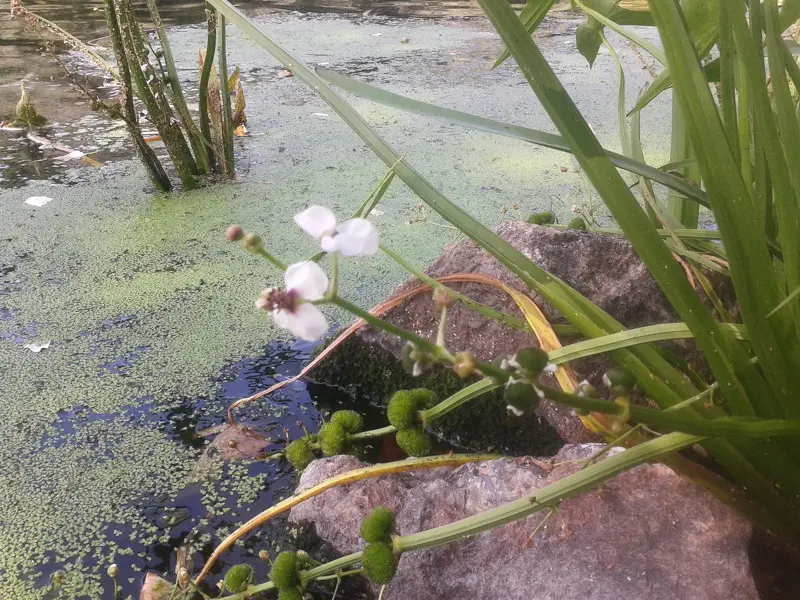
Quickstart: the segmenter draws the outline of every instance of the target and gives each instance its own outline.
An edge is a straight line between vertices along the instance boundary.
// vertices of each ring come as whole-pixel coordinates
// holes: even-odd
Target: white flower
[[[319,242],[323,250],[330,253],[337,252],[344,256],[357,256],[374,255],[377,251],[379,243],[379,234],[372,224],[365,219],[358,218],[350,219],[337,225],[336,216],[328,209],[320,206],[312,206],[293,217],[297,225]]]
[[[283,290],[275,289],[264,290],[256,303],[257,309],[272,310],[273,316],[277,325],[290,331],[298,338],[308,341],[315,341],[322,337],[328,329],[328,322],[320,310],[310,302],[322,299],[328,287],[328,277],[318,264],[312,261],[304,261],[289,266],[284,276],[285,286]]]

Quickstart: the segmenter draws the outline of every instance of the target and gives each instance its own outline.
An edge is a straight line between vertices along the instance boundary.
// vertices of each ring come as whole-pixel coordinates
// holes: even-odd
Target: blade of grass
[[[746,392],[734,370],[733,359],[736,355],[715,321],[690,286],[678,265],[621,177],[613,166],[589,127],[532,39],[528,36],[505,0],[479,0],[480,4],[511,52],[526,79],[550,117],[572,149],[583,170],[592,183],[677,312],[695,334],[698,345],[702,348],[712,370],[726,393],[730,405],[743,416],[750,416],[754,414]],[[743,352],[737,354],[740,362],[746,362]]]
[[[588,15],[592,17],[607,27],[611,29],[634,44],[638,46],[647,52],[661,64],[666,66],[666,59],[662,51],[656,46],[629,29],[618,24],[585,4],[579,0],[575,0],[575,4]]]
[[[560,364],[634,345],[679,339],[689,339],[694,336],[685,323],[671,323],[654,325],[628,330],[605,336],[575,343],[549,353],[549,360],[554,364]],[[728,331],[736,340],[750,340],[746,328],[738,324],[726,324],[721,326]]]

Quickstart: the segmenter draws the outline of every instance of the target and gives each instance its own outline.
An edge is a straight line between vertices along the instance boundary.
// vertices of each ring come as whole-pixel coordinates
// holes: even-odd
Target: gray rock
[[[524,222],[507,222],[497,228],[498,235],[529,257],[539,266],[572,286],[627,327],[633,327],[675,320],[671,307],[629,243],[623,237],[532,225]],[[483,317],[457,303],[449,313],[446,334],[447,347],[455,351],[470,350],[480,359],[491,360],[498,356],[512,355],[520,348],[537,344],[532,336]],[[463,272],[484,274],[529,294],[551,322],[563,321],[558,313],[537,294],[526,290],[515,275],[471,241],[463,241],[447,247],[425,272],[433,278]],[[439,317],[429,294],[423,294],[407,301],[386,315],[389,321],[429,339],[435,339]],[[594,440],[570,409],[545,400],[538,414],[553,426],[565,442],[578,443]],[[453,289],[477,301],[507,314],[522,316],[515,304],[504,292],[481,283],[452,284]],[[398,357],[403,343],[396,337],[368,328],[357,334],[364,343],[378,345]],[[608,367],[606,360],[581,360],[572,365],[580,379],[587,379],[599,387],[602,374]],[[419,284],[412,279],[394,291],[399,294]]]
[[[649,464],[624,472],[598,489],[563,502],[557,512],[534,534],[545,513],[539,513],[475,537],[440,547],[404,554],[394,580],[384,589],[383,600],[436,599],[483,600],[502,597],[508,600],[607,600],[614,597],[630,600],[717,600],[758,598],[748,561],[749,523],[706,492],[661,464]],[[539,461],[526,457],[391,475],[330,490],[292,509],[289,521],[314,524],[317,535],[343,555],[364,548],[358,532],[361,519],[375,506],[385,505],[396,511],[399,534],[407,534],[443,525],[521,497],[579,469],[574,460],[588,457],[602,446],[594,444],[567,445],[552,459]],[[301,477],[299,491],[330,477],[364,464],[352,457],[341,456],[312,462]]]

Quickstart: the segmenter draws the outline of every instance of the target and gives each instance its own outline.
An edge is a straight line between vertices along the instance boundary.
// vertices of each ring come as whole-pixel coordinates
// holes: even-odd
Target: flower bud
[[[526,382],[515,380],[509,380],[504,391],[504,398],[508,412],[518,417],[531,410],[535,410],[539,405],[542,395],[541,391],[532,384]]]
[[[636,379],[632,373],[626,369],[619,367],[614,367],[606,371],[603,377],[603,383],[617,395],[626,395],[632,390],[636,383]]]
[[[118,566],[114,563],[112,563],[107,569],[107,575],[113,579],[114,579],[118,576],[119,572]]]
[[[249,233],[244,236],[244,240],[243,244],[246,249],[251,250],[257,249],[262,247],[263,242],[261,237],[251,233]]]
[[[433,292],[433,300],[437,308],[441,310],[443,308],[449,308],[453,306],[454,302],[454,298],[450,291],[442,287],[436,287]]]
[[[518,351],[514,357],[510,361],[511,365],[515,366],[520,370],[520,374],[529,379],[535,379],[548,366],[548,356],[547,352],[538,347],[527,347]]]
[[[622,433],[625,425],[626,425],[630,418],[630,402],[628,398],[624,396],[615,398],[614,403],[623,409],[620,413],[613,415],[613,419],[611,425],[611,429],[614,434],[618,435]]]
[[[241,226],[236,225],[232,225],[227,228],[226,232],[226,236],[227,240],[232,242],[241,240],[245,236],[244,231]]]
[[[259,559],[266,561],[270,560],[270,555],[268,551],[263,549],[259,551],[258,555]]]
[[[460,378],[464,379],[469,377],[475,373],[476,369],[476,361],[474,355],[470,352],[460,352],[455,355],[455,362],[453,366],[453,370]]]

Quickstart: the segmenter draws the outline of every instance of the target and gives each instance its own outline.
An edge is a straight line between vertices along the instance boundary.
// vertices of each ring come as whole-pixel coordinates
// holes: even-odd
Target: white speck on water
[[[44,196],[33,196],[25,200],[25,203],[37,207],[41,207],[47,204],[52,201],[52,198]]]

